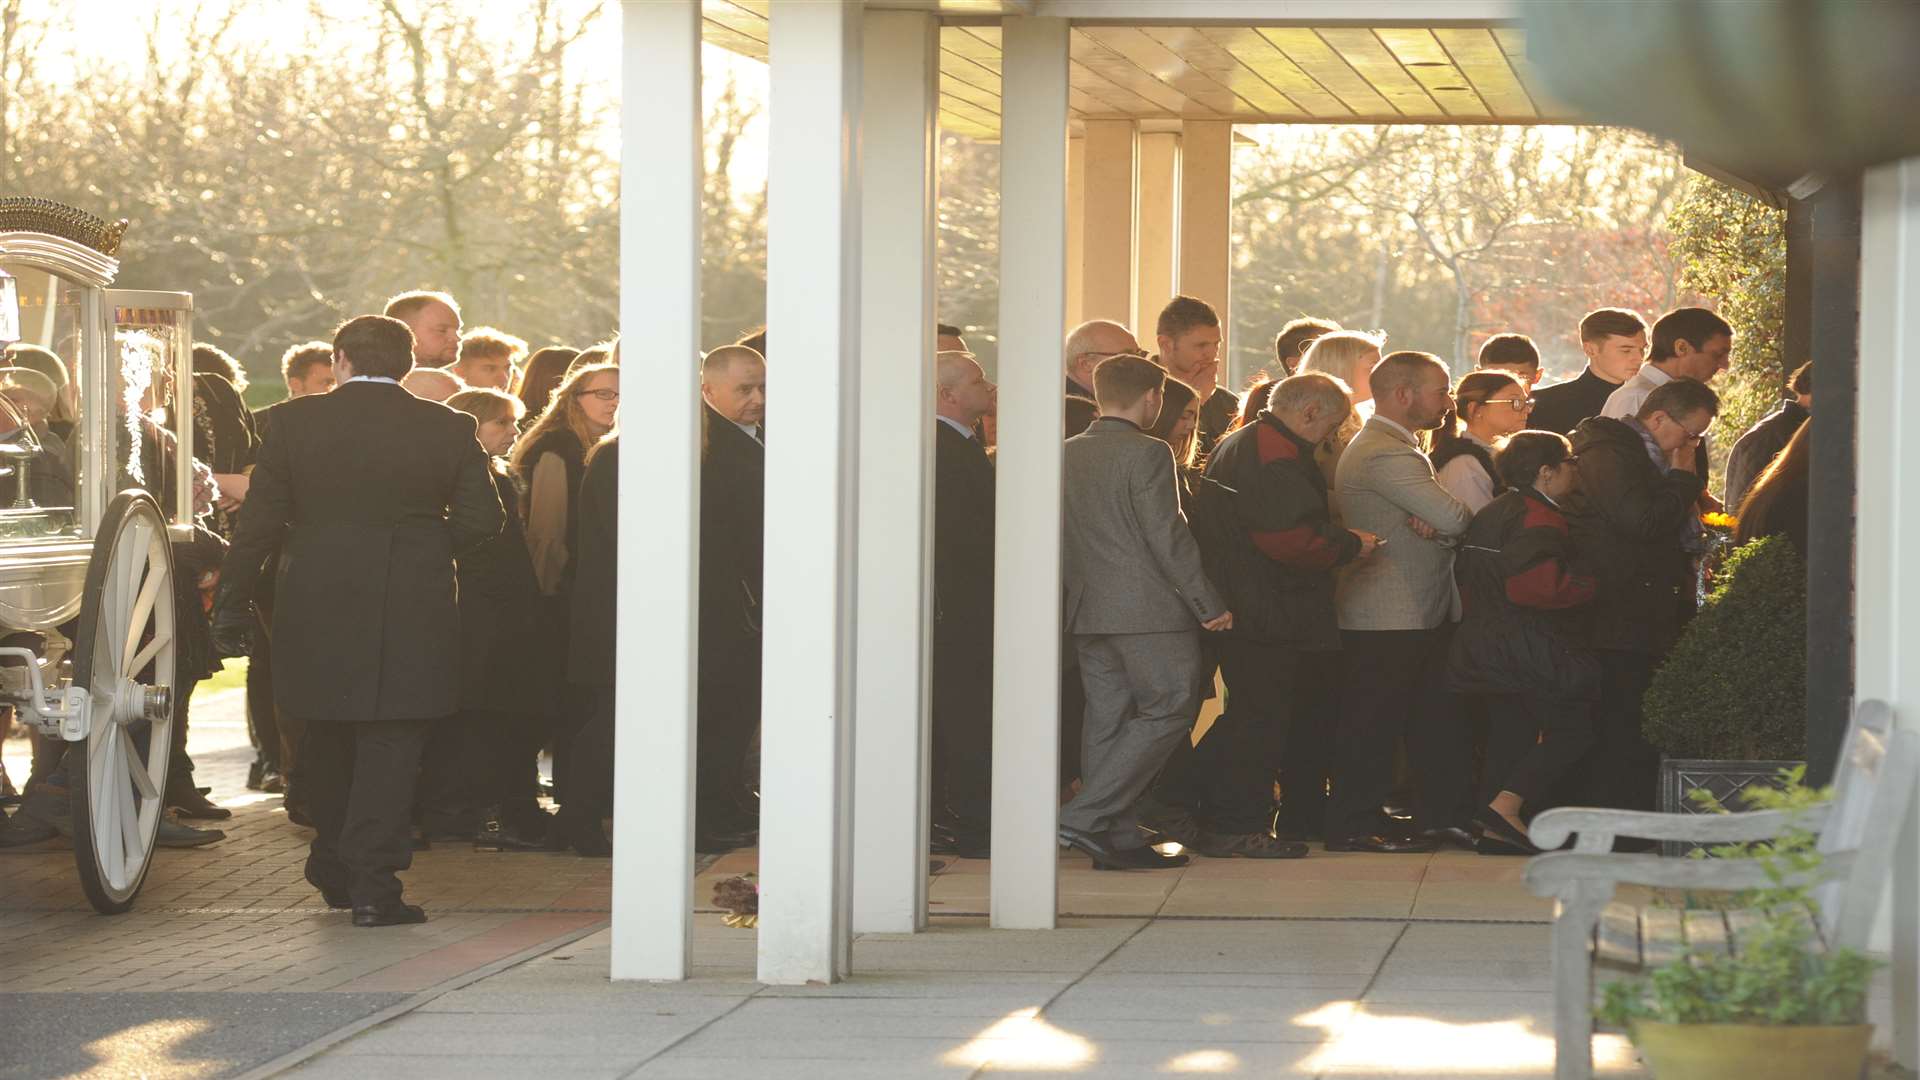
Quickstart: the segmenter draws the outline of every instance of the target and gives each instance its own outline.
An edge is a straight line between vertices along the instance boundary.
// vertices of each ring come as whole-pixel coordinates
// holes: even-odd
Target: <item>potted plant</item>
[[[1865,1011],[1874,962],[1855,950],[1822,951],[1813,937],[1817,908],[1810,890],[1821,874],[1821,857],[1810,834],[1792,830],[1776,841],[1713,848],[1714,857],[1761,860],[1772,886],[1735,895],[1732,905],[1764,913],[1758,924],[1743,930],[1732,954],[1690,952],[1648,972],[1646,980],[1609,983],[1597,1015],[1602,1022],[1626,1029],[1657,1080],[1856,1080],[1865,1062],[1873,1031]],[[1809,805],[1825,796],[1804,786],[1801,767],[1777,779],[1777,786],[1750,791],[1746,802],[1758,808],[1791,810]],[[1709,811],[1726,808],[1701,792]]]
[[[1804,562],[1785,536],[1766,536],[1733,550],[1714,574],[1712,590],[1653,679],[1643,700],[1644,736],[1663,753],[1658,805],[1663,812],[1691,812],[1688,792],[1704,790],[1734,809],[1744,808],[1743,792],[1756,785],[1766,786],[1785,769],[1806,759],[1806,583]],[[1688,845],[1669,845],[1669,854],[1680,854]]]

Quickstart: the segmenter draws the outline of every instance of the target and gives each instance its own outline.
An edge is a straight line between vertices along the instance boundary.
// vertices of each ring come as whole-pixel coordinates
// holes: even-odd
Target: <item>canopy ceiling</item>
[[[1148,120],[1209,119],[1253,123],[1518,123],[1575,122],[1572,112],[1545,96],[1526,61],[1524,32],[1513,25],[1447,26],[1076,26],[1072,32],[1071,107],[1073,120],[1129,118]],[[942,26],[940,124],[949,131],[994,140],[999,130],[1001,50],[999,26],[991,23]],[[705,41],[730,51],[763,60],[767,57],[768,0],[703,0]]]

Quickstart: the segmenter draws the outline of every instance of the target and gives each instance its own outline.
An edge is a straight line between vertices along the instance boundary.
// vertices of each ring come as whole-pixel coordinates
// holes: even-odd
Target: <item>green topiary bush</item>
[[[1804,563],[1787,538],[1777,535],[1755,539],[1728,555],[1713,591],[1653,679],[1643,702],[1645,737],[1670,757],[1729,760],[1804,760],[1806,747],[1806,635],[1807,601]]]

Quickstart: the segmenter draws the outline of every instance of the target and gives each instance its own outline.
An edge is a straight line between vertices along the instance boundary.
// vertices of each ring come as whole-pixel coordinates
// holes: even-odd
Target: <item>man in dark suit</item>
[[[1142,795],[1197,718],[1203,667],[1198,629],[1229,630],[1234,618],[1203,571],[1199,551],[1180,510],[1172,455],[1167,444],[1143,432],[1160,412],[1166,372],[1138,356],[1118,356],[1103,363],[1095,375],[1101,418],[1065,445],[1063,571],[1066,593],[1065,628],[1073,635],[1087,700],[1082,743],[1083,788],[1059,813],[1059,840],[1089,855],[1098,869],[1146,869],[1186,865],[1187,856],[1164,856],[1151,849],[1139,827]]]
[[[262,565],[276,547],[281,550],[272,627],[277,707],[306,721],[309,760],[302,766],[317,829],[305,873],[332,907],[352,907],[356,927],[425,922],[421,908],[403,903],[398,872],[411,864],[410,821],[418,759],[433,721],[458,710],[460,641],[454,558],[499,534],[505,518],[472,417],[413,397],[396,384],[412,365],[413,337],[403,322],[383,316],[363,316],[344,323],[333,340],[338,390],[285,404],[260,451],[221,582],[216,611],[215,638],[226,655],[244,655],[253,622],[251,606]]]
[[[936,616],[933,639],[932,704],[935,850],[975,858],[987,856],[991,807],[993,598],[994,578],[995,488],[993,465],[975,433],[975,425],[992,406],[994,388],[970,353],[943,350],[936,357],[936,465],[934,559]]]
[[[706,430],[701,479],[696,850],[713,854],[753,842],[754,818],[746,806],[758,784],[747,763],[760,716],[762,659],[760,636],[764,526],[766,365],[761,355],[748,346],[734,345],[713,349],[701,362],[701,383]]]
[[[1579,377],[1535,390],[1536,406],[1528,418],[1530,428],[1567,435],[1584,419],[1598,415],[1613,392],[1638,373],[1648,351],[1647,326],[1635,312],[1617,308],[1600,308],[1583,316],[1579,329],[1582,348],[1588,363]]]
[[[1065,437],[1071,438],[1085,431],[1098,415],[1093,386],[1093,371],[1107,359],[1119,355],[1146,356],[1146,351],[1140,347],[1133,334],[1120,324],[1106,320],[1094,320],[1081,324],[1069,333],[1064,343],[1065,391]]]
[[[1206,457],[1239,414],[1239,396],[1217,384],[1222,333],[1218,315],[1207,302],[1191,296],[1175,296],[1160,312],[1155,326],[1159,359],[1171,376],[1191,388],[1202,403],[1196,435],[1198,456]]]

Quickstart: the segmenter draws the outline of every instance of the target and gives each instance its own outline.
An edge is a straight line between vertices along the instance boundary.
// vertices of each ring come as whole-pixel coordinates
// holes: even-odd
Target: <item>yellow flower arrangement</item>
[[[1711,528],[1731,530],[1737,527],[1738,521],[1736,516],[1721,512],[1710,512],[1702,515],[1701,520],[1704,526]]]

